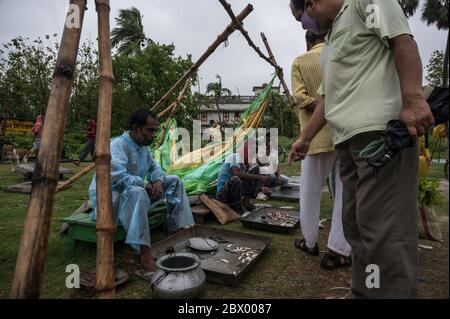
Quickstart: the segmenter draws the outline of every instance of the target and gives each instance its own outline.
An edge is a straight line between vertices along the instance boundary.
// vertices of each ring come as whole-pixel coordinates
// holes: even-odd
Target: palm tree
[[[427,0],[423,8],[422,13],[422,20],[429,25],[434,24],[439,30],[449,30],[448,5],[448,0]],[[443,80],[442,83],[444,87],[448,87],[448,80],[449,76],[448,72],[449,64],[449,48],[448,31],[447,32],[447,40],[445,53],[444,58]]]
[[[422,14],[421,19],[428,25],[434,24],[440,30],[449,30],[448,9],[448,0],[426,0],[422,7]],[[419,6],[419,0],[398,0],[403,9],[405,13],[408,17],[413,15]],[[448,87],[448,80],[449,76],[448,72],[449,64],[449,47],[448,34],[447,39],[445,54],[444,59],[443,74],[442,83],[444,87]]]
[[[419,1],[421,0],[398,0],[406,16],[409,17],[413,15],[417,9],[419,4]]]
[[[148,43],[154,43],[150,38],[146,38],[142,22],[143,17],[138,9],[134,7],[127,9],[121,9],[119,12],[119,17],[115,19],[118,26],[111,31],[111,43],[113,47],[118,47],[118,54],[123,54],[132,55],[137,52],[140,52],[142,48]]]
[[[219,103],[219,102],[222,96],[231,96],[232,94],[231,90],[227,88],[223,88],[222,85],[221,76],[216,74],[216,78],[220,81],[207,84],[206,91],[206,95],[214,96],[219,118],[219,122],[221,122]]]

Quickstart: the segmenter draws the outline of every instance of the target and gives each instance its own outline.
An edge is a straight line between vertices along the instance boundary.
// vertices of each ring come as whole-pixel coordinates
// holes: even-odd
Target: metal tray
[[[300,225],[299,218],[299,210],[295,209],[288,209],[267,207],[263,207],[257,209],[248,215],[244,217],[241,216],[240,220],[244,227],[252,229],[262,230],[272,232],[288,233]],[[297,219],[297,222],[293,224],[287,224],[282,226],[282,223],[277,222],[266,218],[265,222],[263,218],[267,213],[276,211],[289,214],[291,216]]]
[[[201,260],[201,267],[205,272],[207,281],[225,285],[233,285],[237,284],[245,273],[252,267],[269,245],[271,241],[270,237],[263,236],[233,231],[201,225],[196,225],[160,241],[152,245],[152,250],[156,259],[170,252],[190,252],[196,254]],[[219,243],[218,250],[211,252],[203,252],[194,250],[188,247],[188,240],[193,237],[204,237],[211,238]],[[230,245],[251,248],[259,252],[255,258],[243,264],[242,265],[238,258],[240,254],[231,252],[225,249]],[[223,261],[228,259],[228,263]]]

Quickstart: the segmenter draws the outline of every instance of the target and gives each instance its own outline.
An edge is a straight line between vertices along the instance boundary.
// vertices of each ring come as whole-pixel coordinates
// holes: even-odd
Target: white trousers
[[[349,256],[351,252],[350,246],[345,239],[343,231],[342,220],[342,194],[343,186],[340,178],[339,169],[339,163],[335,152],[327,152],[308,156],[304,159],[301,164],[300,193],[300,216],[301,230],[306,243],[307,247],[312,248],[316,245],[319,231],[320,209],[322,190],[328,176],[334,167],[335,171],[335,197],[332,218],[332,223],[328,241],[328,249],[345,256]]]

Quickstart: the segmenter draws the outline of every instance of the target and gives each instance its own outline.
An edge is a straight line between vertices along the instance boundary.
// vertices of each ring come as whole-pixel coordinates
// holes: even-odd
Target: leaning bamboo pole
[[[110,141],[111,120],[113,76],[111,51],[110,32],[110,9],[109,0],[95,0],[96,8],[98,19],[99,72],[100,83],[99,90],[98,115],[98,122],[95,157],[96,169],[97,219],[96,225],[97,243],[96,292],[98,298],[115,298],[114,245],[113,237],[115,230],[115,226],[113,217],[112,198],[112,186],[110,174],[111,164]]]
[[[59,176],[59,164],[64,134],[67,118],[68,108],[80,39],[81,31],[86,5],[86,0],[70,0],[71,10],[67,15],[53,78],[53,82],[45,116],[46,120],[42,136],[42,142],[32,180],[32,192],[24,225],[24,229],[18,253],[11,293],[11,298],[39,298],[50,227],[54,196]],[[69,19],[73,18],[73,6],[77,6],[79,14],[73,19],[78,19],[79,25],[68,23]]]
[[[261,33],[261,36],[267,50],[270,58],[276,66],[275,68],[276,72],[284,91],[283,93],[285,94],[288,100],[289,105],[292,107],[296,104],[292,96],[289,91],[289,89],[284,79],[283,70],[281,67],[279,67],[274,56],[270,46],[266,37],[264,33]]]
[[[187,89],[190,85],[190,81],[188,78],[185,85],[181,91],[178,97],[170,110],[170,113],[165,123],[163,124],[162,129],[159,140],[157,141],[156,148],[158,148],[163,144],[167,129],[170,124],[171,119],[174,115],[176,110],[181,103],[184,98],[186,94],[185,93]],[[166,111],[167,109],[159,114],[158,113],[158,118],[160,118],[165,114],[160,114]]]
[[[175,92],[177,88],[196,72],[203,63],[217,48],[221,43],[225,42],[228,38],[238,27],[237,23],[231,22],[221,34],[217,38],[210,46],[205,52],[191,67],[173,86],[163,97],[162,96],[150,110],[154,111]],[[248,4],[243,10],[236,18],[240,24],[253,10],[253,5]]]
[[[236,26],[237,28],[242,34],[251,48],[263,59],[268,63],[272,65],[276,69],[280,67],[271,59],[263,54],[259,48],[254,43],[251,39],[248,33],[244,28],[241,21],[237,18],[232,10],[231,5],[224,0],[219,0],[219,1],[227,12],[230,17],[232,21]]]
[[[163,116],[169,112],[174,108],[178,106],[186,97],[186,91],[190,84],[190,80],[188,79],[179,94],[176,100],[168,107],[157,115],[159,117],[157,118],[162,118]]]
[[[204,62],[217,48],[220,44],[226,41],[229,36],[236,30],[236,25],[232,23],[226,27],[226,28],[216,39],[199,59],[173,86],[150,110],[154,111],[166,100],[175,92],[178,87],[198,70],[198,69]],[[92,163],[84,169],[73,176],[68,180],[57,187],[57,192],[64,190],[68,188],[74,183],[82,177],[91,171],[95,168],[95,163]],[[240,14],[236,17],[238,21],[242,22],[253,10],[253,5],[252,7],[249,3]]]
[[[64,190],[70,188],[72,184],[91,171],[96,167],[96,164],[95,163],[91,163],[91,164],[82,169],[81,171],[74,175],[70,178],[64,182],[58,185],[56,192],[59,192]]]

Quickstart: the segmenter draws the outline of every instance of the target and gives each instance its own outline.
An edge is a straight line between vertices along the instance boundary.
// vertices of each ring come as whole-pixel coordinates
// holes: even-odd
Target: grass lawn
[[[267,251],[237,286],[229,287],[207,283],[207,288],[201,298],[321,298],[333,295],[329,288],[344,285],[350,278],[350,269],[342,269],[331,272],[323,270],[319,267],[320,257],[310,257],[294,248],[292,242],[295,234],[286,235],[246,230],[238,221],[223,227],[210,218],[207,225],[263,235],[272,237],[272,241]],[[52,217],[52,222],[47,252],[41,298],[88,298],[92,296],[82,290],[73,290],[65,288],[66,266],[70,264],[77,264],[84,271],[95,267],[96,247],[92,244],[83,243],[75,249],[71,248],[67,238],[59,236],[60,218],[66,217],[75,211],[88,197],[86,192],[93,174],[89,174],[81,179],[71,188],[56,195]],[[8,298],[14,271],[16,258],[24,223],[29,196],[0,192],[0,216],[2,220],[0,226],[0,298]],[[444,206],[437,208],[438,213],[443,219],[443,230],[445,234],[445,244],[428,243],[435,248],[421,257],[421,264],[420,275],[424,280],[419,287],[419,296],[429,298],[448,298],[448,201]],[[132,275],[132,280],[117,291],[117,298],[152,298],[150,286],[144,281],[135,277],[133,273],[138,267],[138,259],[133,250],[122,243],[117,243],[115,251],[116,266]],[[7,186],[24,181],[19,175],[10,172],[10,165],[0,164],[0,188],[3,189]],[[332,202],[328,193],[322,195],[322,217],[330,217]],[[330,222],[326,222],[326,229],[320,231],[319,242],[321,250],[325,250]],[[288,167],[285,163],[281,166],[282,173],[288,175],[298,175],[298,162],[295,166]],[[434,164],[430,172],[431,177],[438,178],[443,177],[443,169],[440,164]],[[152,231],[153,242],[163,238],[165,234],[160,228]],[[298,208],[298,203],[275,201],[268,201],[275,206],[283,206],[290,205]],[[88,164],[83,163],[79,168],[74,168],[76,172]],[[62,165],[73,168],[72,164],[67,163]]]

